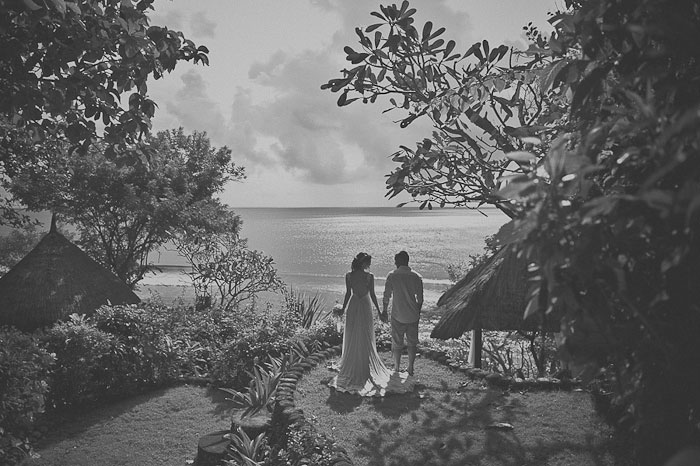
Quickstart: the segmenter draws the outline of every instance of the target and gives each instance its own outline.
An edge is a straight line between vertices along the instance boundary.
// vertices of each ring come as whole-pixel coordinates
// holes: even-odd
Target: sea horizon
[[[358,252],[367,252],[373,256],[371,271],[375,277],[376,292],[380,300],[386,275],[394,268],[393,255],[400,250],[407,250],[411,256],[411,266],[423,276],[427,304],[434,304],[452,283],[447,272],[448,265],[466,262],[471,254],[478,254],[484,251],[484,237],[495,233],[507,218],[496,209],[484,209],[488,215],[466,208],[422,209],[411,207],[392,207],[247,207],[233,210],[243,219],[241,236],[247,238],[249,248],[260,251],[273,259],[281,279],[294,290],[308,294],[320,293],[329,300],[341,300],[345,290],[344,275],[349,270],[352,259]],[[141,283],[146,286],[192,286],[187,274],[189,264],[174,251],[163,248],[154,259],[155,265],[162,269],[162,273],[149,274]]]

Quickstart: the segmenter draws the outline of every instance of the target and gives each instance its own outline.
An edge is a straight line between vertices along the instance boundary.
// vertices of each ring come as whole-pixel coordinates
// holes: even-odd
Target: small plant
[[[288,427],[285,433],[285,441],[280,445],[281,449],[276,450],[271,455],[273,458],[273,464],[290,465],[294,465],[311,464],[315,466],[330,466],[339,460],[334,452],[336,448],[336,444],[324,434],[318,432],[309,424],[305,424],[295,423]]]
[[[305,329],[309,329],[314,326],[317,322],[321,321],[329,316],[329,311],[325,311],[325,303],[318,292],[312,296],[297,292],[290,288],[285,294],[285,304],[287,311],[298,317],[300,326]]]
[[[268,445],[265,433],[261,433],[254,439],[250,438],[243,429],[238,426],[236,432],[227,434],[231,442],[230,455],[234,458],[225,462],[225,466],[258,466],[262,465],[264,461],[269,454],[270,449]]]
[[[270,358],[271,363],[278,367],[281,373],[285,373],[285,368],[293,365],[299,362],[310,354],[311,352],[305,344],[301,341],[297,341],[292,343],[287,353],[281,358]]]
[[[219,388],[232,396],[225,400],[233,402],[236,408],[243,409],[241,417],[253,416],[264,409],[271,413],[273,409],[277,386],[283,371],[284,363],[274,358],[270,358],[269,368],[265,368],[257,364],[254,367],[252,372],[246,371],[252,379],[244,392],[229,388]]]

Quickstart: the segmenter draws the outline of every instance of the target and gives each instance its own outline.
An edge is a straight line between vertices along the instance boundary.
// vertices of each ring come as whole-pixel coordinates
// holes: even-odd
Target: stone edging
[[[580,381],[573,379],[560,379],[548,377],[524,379],[512,377],[475,368],[448,357],[446,352],[437,350],[427,349],[419,352],[425,357],[447,366],[453,370],[461,372],[467,376],[470,380],[481,380],[492,386],[514,390],[530,390],[534,389],[545,390],[562,389],[569,390],[580,386]]]
[[[281,376],[277,390],[277,400],[272,421],[273,426],[285,428],[293,424],[297,424],[299,429],[305,429],[315,432],[315,427],[305,418],[303,410],[296,408],[294,401],[294,394],[298,382],[304,374],[330,358],[339,355],[343,349],[341,344],[315,353],[293,365]],[[344,448],[337,446],[333,450],[333,457],[330,463],[334,466],[354,466],[352,461]]]

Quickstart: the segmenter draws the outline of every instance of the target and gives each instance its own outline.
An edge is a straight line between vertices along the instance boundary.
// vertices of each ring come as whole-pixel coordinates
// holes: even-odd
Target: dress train
[[[415,384],[415,379],[407,374],[392,371],[385,366],[377,352],[373,324],[372,305],[369,294],[359,297],[353,294],[350,298],[345,314],[345,322],[342,352],[340,359],[333,367],[339,373],[330,381],[329,386],[339,391],[366,396],[382,396],[392,393],[407,393],[413,391]]]

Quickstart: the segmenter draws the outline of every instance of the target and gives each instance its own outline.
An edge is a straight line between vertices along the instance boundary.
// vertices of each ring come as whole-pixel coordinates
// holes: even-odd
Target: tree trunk
[[[482,329],[478,328],[471,331],[471,342],[469,351],[468,362],[471,366],[477,368],[481,368],[482,366],[481,359],[482,361]]]

